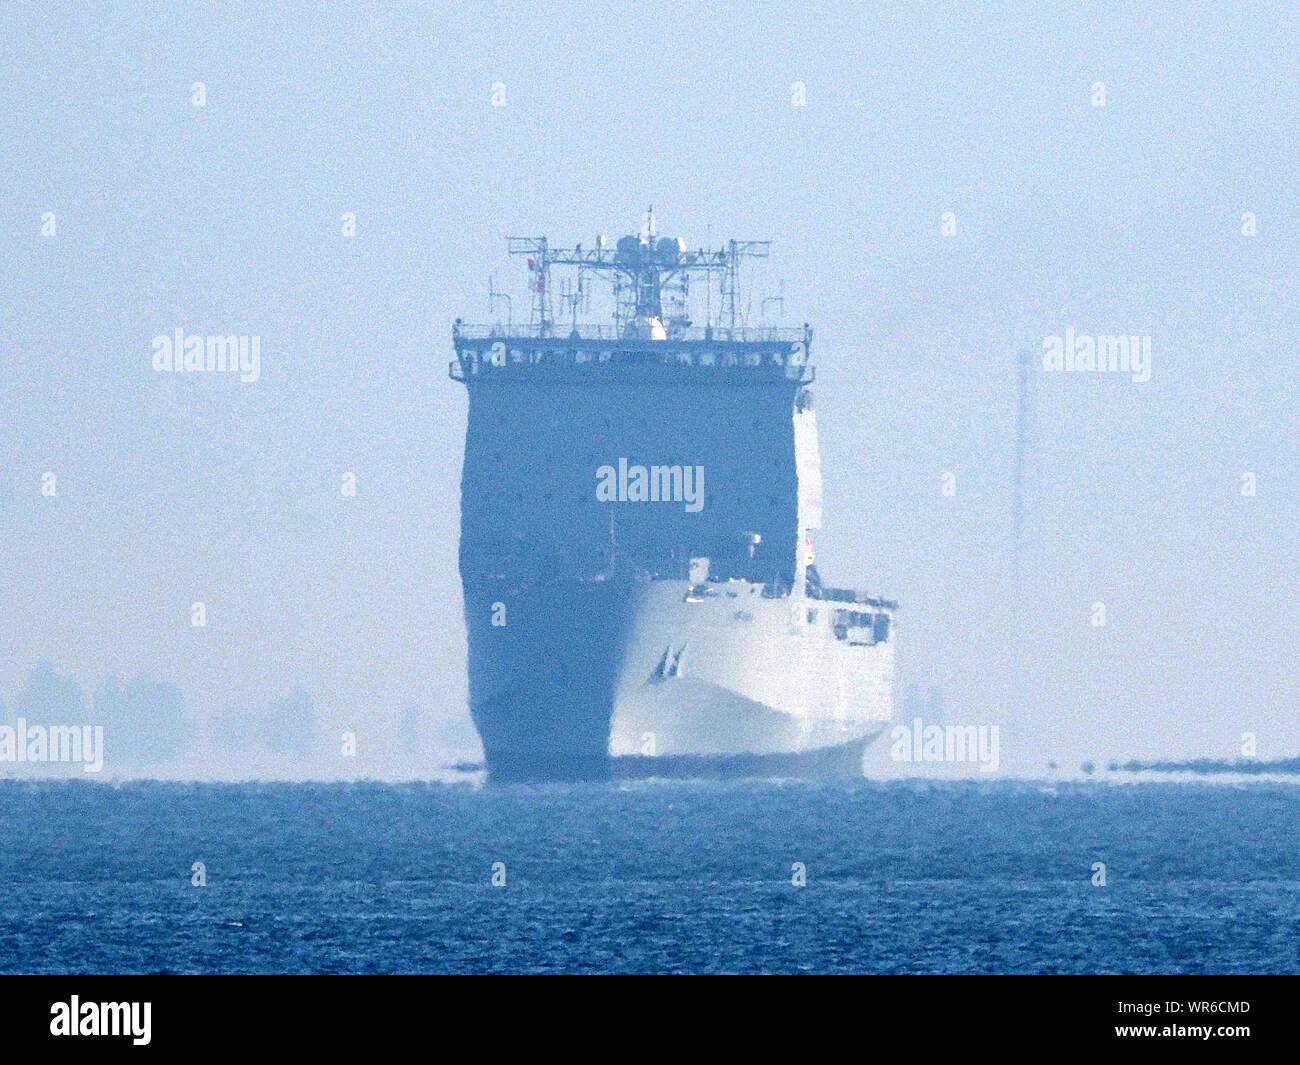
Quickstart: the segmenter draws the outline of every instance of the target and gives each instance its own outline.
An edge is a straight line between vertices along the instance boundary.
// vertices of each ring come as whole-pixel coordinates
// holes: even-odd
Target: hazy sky
[[[523,312],[525,274],[502,238],[545,234],[563,244],[636,230],[646,203],[692,247],[733,237],[774,240],[773,257],[754,281],[753,310],[785,284],[785,325],[812,322],[827,512],[816,550],[823,577],[899,599],[899,685],[941,690],[949,720],[1002,723],[1003,763],[1170,754],[1233,757],[1251,730],[1262,758],[1299,754],[1300,510],[1296,367],[1300,48],[1294,17],[1257,5],[1052,4],[900,5],[306,4],[6,5],[0,37],[0,698],[9,709],[40,660],[92,690],[110,673],[174,682],[196,719],[309,692],[326,734],[357,728],[374,772],[410,764],[401,715],[420,709],[430,762],[478,754],[468,719],[457,546],[465,391],[447,378],[451,320],[486,321],[489,274]],[[1016,356],[1033,355],[1037,415],[1025,550],[1025,709],[1006,708]],[[176,331],[260,336],[261,379],[153,371],[151,340]],[[1044,338],[1066,332],[1151,336],[1151,378],[1041,372]],[[207,626],[191,626],[192,602],[206,603]],[[57,496],[41,495],[43,473],[57,474]],[[343,473],[356,473],[356,498],[340,493]]]

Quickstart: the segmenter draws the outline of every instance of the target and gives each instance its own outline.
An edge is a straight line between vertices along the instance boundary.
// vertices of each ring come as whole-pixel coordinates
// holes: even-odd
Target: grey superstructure
[[[511,251],[528,257],[534,307],[529,327],[455,325],[452,377],[468,386],[469,413],[462,487],[461,571],[468,631],[471,712],[483,742],[489,779],[565,779],[636,775],[858,775],[864,747],[891,717],[895,604],[862,592],[824,586],[811,559],[811,532],[821,526],[821,484],[810,360],[811,330],[747,329],[735,324],[739,265],[747,255],[766,254],[766,243],[732,241],[720,251],[688,251],[681,240],[657,239],[650,213],[640,235],[584,249],[552,249],[545,239],[511,239]],[[613,326],[578,326],[575,312],[592,277],[613,281]],[[578,284],[566,291],[576,321],[561,327],[552,318],[552,270],[575,270]],[[700,327],[690,321],[690,280],[717,287],[721,311]]]

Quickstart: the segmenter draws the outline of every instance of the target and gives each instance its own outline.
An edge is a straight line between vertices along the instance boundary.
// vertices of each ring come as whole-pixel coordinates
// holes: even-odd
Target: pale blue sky
[[[1260,756],[1300,755],[1297,544],[1300,509],[1295,345],[1300,127],[1295,19],[1260,5],[910,5],[550,5],[121,4],[92,9],[25,3],[7,6],[0,41],[0,400],[0,698],[8,708],[42,658],[90,691],[108,674],[148,673],[177,684],[194,716],[265,705],[302,686],[330,731],[362,729],[377,772],[402,763],[400,713],[411,703],[425,711],[429,760],[476,753],[465,707],[464,638],[456,560],[464,391],[446,378],[452,319],[485,320],[489,274],[523,306],[524,272],[504,254],[507,233],[571,242],[634,230],[646,203],[692,246],[738,237],[774,239],[773,258],[755,280],[754,304],[786,282],[786,324],[814,323],[827,524],[815,545],[824,576],[899,599],[899,682],[942,689],[951,720],[1003,722],[1003,762],[1180,754],[1234,757],[1244,730],[1258,733]],[[1026,546],[1029,719],[1004,711],[1015,356],[1063,330],[1152,336],[1152,379],[1036,374],[1038,474]],[[175,329],[261,336],[260,382],[153,372],[150,340]],[[190,627],[192,601],[207,602],[208,627]],[[42,472],[58,473],[58,498],[40,496]],[[338,492],[344,470],[358,474],[355,500]],[[340,236],[341,213],[356,212],[357,238]],[[1258,474],[1258,496],[1240,496],[1242,472]],[[956,498],[939,496],[944,471],[957,474]],[[940,236],[942,212],[957,214],[957,236]],[[1108,608],[1104,630],[1088,623],[1095,600]],[[1245,211],[1258,215],[1258,236],[1240,234]],[[205,82],[206,107],[191,106],[192,82]],[[506,85],[506,107],[490,106],[493,82]],[[57,236],[40,235],[45,211],[56,213]],[[791,106],[793,83],[806,85],[807,107]],[[1092,83],[1106,83],[1106,106],[1092,106]]]

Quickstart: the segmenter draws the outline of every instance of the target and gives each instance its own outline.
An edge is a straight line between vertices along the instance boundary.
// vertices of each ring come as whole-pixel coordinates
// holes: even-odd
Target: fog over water
[[[1128,758],[1236,758],[1250,732],[1260,759],[1299,756],[1300,418],[1297,401],[1300,73],[1294,19],[1227,6],[1088,8],[1042,3],[880,13],[848,5],[659,10],[603,4],[364,8],[135,4],[99,13],[19,2],[0,40],[0,720],[105,726],[106,772],[192,777],[432,777],[482,755],[466,709],[465,638],[456,551],[466,394],[447,377],[453,319],[489,321],[489,277],[524,317],[527,275],[503,238],[544,234],[564,244],[634,231],[653,202],[661,231],[698,247],[734,237],[775,241],[744,299],[747,317],[788,326],[811,322],[826,511],[815,554],[825,580],[898,600],[899,720],[999,725],[1002,775]],[[184,334],[259,337],[258,375],[155,372],[154,338]],[[1150,337],[1150,374],[1045,371],[1046,338]],[[1032,358],[1020,599],[1013,596],[1012,525],[1018,360]],[[868,755],[876,774],[900,773],[885,736]]]

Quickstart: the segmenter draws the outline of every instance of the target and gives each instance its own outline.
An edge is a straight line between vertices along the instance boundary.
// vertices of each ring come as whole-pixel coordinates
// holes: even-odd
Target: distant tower
[[[1033,469],[1033,437],[1035,421],[1035,401],[1032,372],[1032,356],[1028,350],[1022,350],[1018,360],[1018,392],[1017,421],[1013,468],[1012,561],[1012,587],[1010,599],[1011,613],[1008,629],[1009,648],[1008,655],[1007,709],[1013,712],[1020,710],[1024,696],[1023,685],[1024,580],[1023,575],[1024,535],[1027,506],[1026,500],[1034,488],[1034,478],[1026,474]]]

